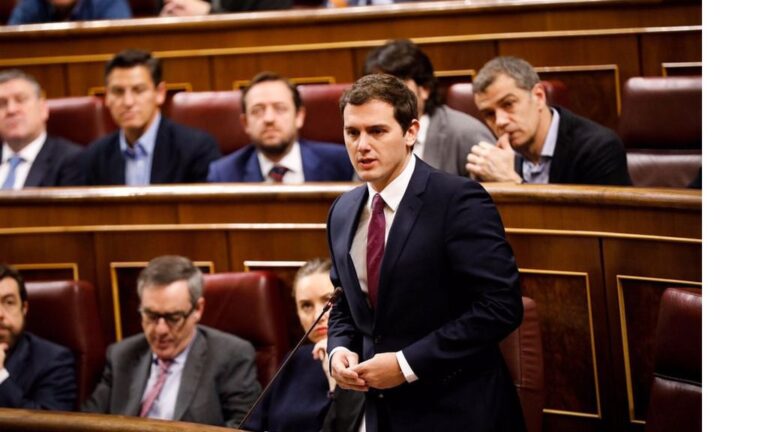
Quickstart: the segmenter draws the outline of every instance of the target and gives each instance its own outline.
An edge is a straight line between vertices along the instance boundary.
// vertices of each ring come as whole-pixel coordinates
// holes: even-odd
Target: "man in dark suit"
[[[77,159],[83,149],[68,140],[46,134],[46,125],[49,115],[49,110],[42,89],[35,78],[19,70],[8,70],[0,73],[0,137],[2,144],[0,151],[0,189],[20,189],[24,187],[62,186],[79,184],[81,174]]]
[[[113,119],[121,129],[90,144],[84,155],[84,169],[86,185],[127,185],[138,186],[152,184],[185,183],[205,182],[209,164],[221,155],[215,139],[205,132],[177,124],[161,115],[160,107],[165,101],[166,89],[159,60],[152,57],[150,53],[138,50],[124,50],[108,62],[105,68],[106,91],[105,102]]]
[[[531,65],[522,59],[511,57],[498,57],[486,63],[474,80],[473,87],[476,103],[485,121],[496,133],[498,140],[496,144],[482,143],[474,146],[467,160],[467,169],[477,178],[483,181],[509,181],[519,183],[553,183],[631,186],[624,147],[617,135],[612,131],[585,118],[576,115],[561,107],[549,107],[546,102],[545,92],[537,74]]]
[[[520,324],[523,313],[517,266],[495,206],[487,192],[476,182],[433,169],[411,153],[419,129],[415,96],[402,81],[389,75],[377,74],[361,77],[341,99],[346,147],[357,173],[366,184],[340,196],[330,210],[327,228],[333,263],[331,279],[344,293],[331,312],[328,344],[332,374],[340,387],[366,392],[365,417],[367,432],[440,430],[445,431],[512,431],[525,429],[518,399],[497,344]]]
[[[353,170],[344,148],[336,144],[316,142],[298,138],[298,130],[302,127],[306,113],[299,93],[295,86],[284,78],[271,72],[264,72],[255,76],[243,91],[241,122],[252,143],[211,164],[208,180],[212,182],[251,182],[298,183],[316,181],[351,181],[353,176]]]
[[[466,159],[472,147],[480,142],[494,141],[491,131],[475,118],[465,113],[453,109],[442,103],[432,63],[427,55],[409,40],[392,40],[368,53],[365,66],[365,73],[386,73],[400,78],[416,95],[420,127],[413,153],[431,166],[453,174],[469,176],[466,166]]]
[[[256,377],[254,348],[245,340],[198,324],[204,310],[203,279],[200,270],[188,259],[178,256],[162,256],[152,260],[139,276],[138,287],[143,334],[135,335],[110,346],[107,351],[107,360],[102,379],[84,406],[85,411],[184,421],[223,426],[237,426],[259,394],[260,387]]]
[[[14,408],[58,410],[74,410],[77,390],[74,358],[69,349],[40,338],[24,330],[25,316],[29,307],[26,288],[22,277],[16,270],[8,266],[0,264],[0,407]]]

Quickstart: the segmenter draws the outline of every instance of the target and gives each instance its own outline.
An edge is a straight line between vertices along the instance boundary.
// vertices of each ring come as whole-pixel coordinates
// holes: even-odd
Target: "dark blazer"
[[[259,394],[260,386],[257,380],[254,360],[255,352],[250,343],[237,337],[199,324],[198,331],[184,366],[173,420],[215,425],[237,426]],[[84,411],[91,412],[137,416],[140,410],[141,398],[150,375],[151,351],[143,332],[108,347],[107,360],[102,378],[90,398],[83,406]]]
[[[299,139],[299,145],[304,173],[305,181],[309,182],[316,181],[352,181],[354,172],[344,146],[336,144]],[[209,170],[208,182],[263,182],[264,178],[262,174],[256,147],[252,145],[248,145],[212,163]]]
[[[169,119],[162,117],[159,126],[152,161],[150,184],[187,183],[206,182],[209,163],[221,156],[216,140],[206,132],[178,124]],[[83,155],[83,167],[86,185],[125,185],[125,159],[120,150],[118,130],[90,144]]]
[[[629,174],[625,150],[620,138],[611,130],[583,117],[577,115],[561,107],[554,107],[560,115],[560,119],[555,150],[550,167],[549,184],[569,184],[614,185],[620,186],[632,184]],[[522,158],[518,156],[516,160],[516,171],[522,176]]]
[[[55,22],[64,21],[81,21],[107,19],[123,19],[132,17],[131,9],[128,1],[124,0],[79,0],[68,17],[60,16],[49,0],[18,0],[8,20],[8,25]]]
[[[223,13],[242,12],[268,10],[289,9],[293,6],[293,0],[220,0],[216,2],[205,0],[212,4],[211,13]],[[159,13],[162,9],[164,5],[164,0],[156,0],[156,12]]]
[[[342,346],[358,353],[362,362],[377,353],[401,351],[419,380],[382,391],[373,389],[366,393],[366,427],[369,432],[377,432],[376,420],[383,415],[388,416],[392,431],[511,431],[524,429],[519,401],[497,343],[521,324],[523,312],[516,261],[506,238],[499,214],[489,194],[477,182],[436,170],[417,159],[416,167],[391,227],[382,263],[377,309],[373,311],[360,287],[350,252],[359,217],[368,195],[365,184],[344,194],[335,201],[330,211],[327,228],[333,264],[331,278],[335,285],[343,287],[343,295],[331,311],[328,350]]]
[[[63,138],[53,136],[49,134],[36,158],[33,162],[23,187],[41,187],[78,185],[82,183],[82,173],[79,158],[82,153],[83,148]],[[2,159],[2,150],[0,146],[0,159]]]
[[[74,410],[77,396],[77,389],[74,357],[69,349],[36,336],[28,332],[22,332],[15,345],[6,357],[5,367],[9,373],[9,377],[0,385],[0,407],[10,408],[41,409],[64,411]]]

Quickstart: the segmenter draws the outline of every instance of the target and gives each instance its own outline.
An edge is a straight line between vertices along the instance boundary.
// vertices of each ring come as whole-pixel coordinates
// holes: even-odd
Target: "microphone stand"
[[[283,362],[279,368],[267,384],[257,399],[250,408],[247,414],[243,418],[236,429],[242,430],[244,423],[249,419],[253,412],[271,388],[277,378],[301,346],[305,342],[309,335],[323,317],[338,300],[342,292],[342,287],[336,287],[331,297],[324,307],[317,319],[313,323],[311,327],[307,330],[297,344],[293,348]]]

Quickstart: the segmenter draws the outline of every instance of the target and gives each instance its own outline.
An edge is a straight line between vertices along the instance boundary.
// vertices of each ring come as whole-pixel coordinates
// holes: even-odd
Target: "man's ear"
[[[546,108],[547,104],[546,92],[544,86],[541,82],[537,82],[533,87],[531,91],[532,96],[536,102],[537,106],[540,108]]]
[[[167,94],[167,87],[165,81],[161,81],[156,87],[156,91],[157,93],[156,98],[156,102],[157,106],[160,106],[164,104]]]
[[[419,120],[413,119],[410,126],[405,132],[405,136],[404,136],[406,143],[407,147],[413,148],[417,138],[419,129],[420,129],[420,125]]]
[[[22,304],[22,315],[25,316],[26,316],[28,309],[29,304],[28,301],[24,301]]]
[[[302,128],[303,127],[306,116],[306,110],[304,106],[303,106],[298,109],[296,113],[296,117],[295,121],[297,130]]]

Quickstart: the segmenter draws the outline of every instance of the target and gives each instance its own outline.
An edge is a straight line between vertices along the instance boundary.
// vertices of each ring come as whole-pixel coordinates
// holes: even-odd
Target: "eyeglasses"
[[[157,325],[160,319],[163,319],[168,327],[173,328],[177,328],[190,316],[195,309],[194,304],[189,311],[185,312],[159,313],[143,308],[139,308],[138,312],[139,312],[144,323],[147,324]]]

